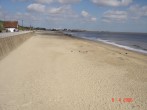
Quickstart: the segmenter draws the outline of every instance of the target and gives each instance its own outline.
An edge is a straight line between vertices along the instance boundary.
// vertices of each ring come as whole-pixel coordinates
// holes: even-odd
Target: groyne
[[[26,33],[19,34],[17,35],[15,34],[10,36],[0,37],[0,60],[6,56],[7,55],[9,55],[7,54],[16,48],[20,45],[25,41],[30,38],[33,34],[33,32],[28,32]]]

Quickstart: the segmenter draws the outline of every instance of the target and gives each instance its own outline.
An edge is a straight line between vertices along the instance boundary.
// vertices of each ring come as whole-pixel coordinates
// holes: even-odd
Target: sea
[[[112,45],[122,48],[129,49],[127,50],[135,51],[140,53],[147,54],[147,33],[132,33],[116,32],[100,32],[78,31],[67,31],[63,33],[76,37],[90,40],[97,41],[98,41]]]

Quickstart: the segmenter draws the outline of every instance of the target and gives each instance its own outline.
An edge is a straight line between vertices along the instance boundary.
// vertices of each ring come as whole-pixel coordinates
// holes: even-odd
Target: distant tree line
[[[3,21],[0,20],[0,34],[2,32],[3,28]]]
[[[46,28],[36,27],[38,28],[34,28],[34,30],[46,30]]]

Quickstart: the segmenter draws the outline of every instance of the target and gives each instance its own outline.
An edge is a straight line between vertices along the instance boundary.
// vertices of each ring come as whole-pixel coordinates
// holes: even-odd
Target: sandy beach
[[[29,39],[21,45],[0,61],[0,110],[147,110],[147,55],[140,54],[123,49],[101,43],[97,43],[92,41],[83,40],[69,37],[59,33],[46,33],[36,32],[34,36]]]

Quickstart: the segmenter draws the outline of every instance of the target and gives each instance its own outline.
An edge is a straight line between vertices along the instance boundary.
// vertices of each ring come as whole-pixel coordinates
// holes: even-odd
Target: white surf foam
[[[116,46],[122,48],[133,51],[141,53],[147,54],[147,51],[139,49],[134,48],[132,47],[127,46],[118,44],[114,42],[107,40],[100,39],[98,38],[99,39],[94,38],[90,38],[82,36],[79,36],[73,33],[70,33],[71,35],[76,37],[85,39],[90,40],[98,41],[108,44]]]
[[[147,51],[139,49],[134,48],[127,46],[121,45],[114,42],[111,42],[107,40],[97,39],[97,41],[99,41],[109,44],[122,48],[133,51],[142,53],[147,54]]]

